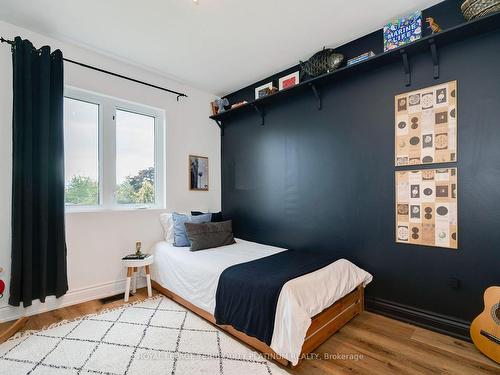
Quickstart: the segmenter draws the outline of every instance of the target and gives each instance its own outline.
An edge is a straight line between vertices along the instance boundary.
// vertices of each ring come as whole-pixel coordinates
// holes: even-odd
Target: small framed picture
[[[299,83],[299,71],[292,73],[283,77],[279,79],[279,90],[281,90],[286,89],[295,85]]]
[[[273,86],[272,82],[270,82],[255,88],[255,99],[259,99],[269,95],[273,88]]]
[[[195,191],[209,191],[209,162],[208,157],[205,157],[193,155],[189,155],[189,186],[190,190]]]

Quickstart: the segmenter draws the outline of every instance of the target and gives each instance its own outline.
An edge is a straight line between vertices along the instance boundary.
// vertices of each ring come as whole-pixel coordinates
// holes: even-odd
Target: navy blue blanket
[[[238,330],[258,339],[270,345],[273,333],[277,303],[283,285],[290,280],[315,271],[328,265],[338,259],[325,254],[289,250],[248,262],[232,266],[223,271],[219,280],[216,295],[215,317],[217,324],[231,325]]]

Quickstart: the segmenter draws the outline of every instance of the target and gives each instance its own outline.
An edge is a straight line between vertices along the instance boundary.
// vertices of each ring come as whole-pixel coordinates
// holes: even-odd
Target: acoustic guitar
[[[484,296],[484,311],[473,320],[470,329],[470,334],[473,342],[478,349],[484,354],[496,362],[500,364],[500,286],[493,286],[486,289]]]

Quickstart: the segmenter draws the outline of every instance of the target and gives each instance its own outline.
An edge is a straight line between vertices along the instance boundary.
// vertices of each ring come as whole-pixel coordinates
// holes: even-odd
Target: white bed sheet
[[[286,250],[281,248],[263,245],[237,239],[235,244],[193,252],[189,251],[189,247],[177,247],[166,242],[159,242],[153,247],[155,261],[152,267],[152,278],[161,285],[202,309],[213,315],[215,310],[215,299],[219,278],[222,272],[230,266],[268,256]]]
[[[373,279],[370,274],[343,258],[329,265],[316,271],[291,280],[284,285],[279,296],[271,347],[276,353],[291,361],[294,365],[298,363],[300,352],[312,317],[355,289],[362,282],[365,286]],[[214,315],[215,309],[215,296],[220,275],[228,267],[285,251],[285,249],[237,239],[235,244],[191,253],[187,247],[176,247],[166,242],[158,242],[153,249],[155,261],[152,267],[153,280],[198,307]]]

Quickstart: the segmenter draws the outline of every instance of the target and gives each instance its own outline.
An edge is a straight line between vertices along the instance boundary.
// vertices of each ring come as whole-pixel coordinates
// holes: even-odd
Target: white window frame
[[[154,107],[125,100],[65,85],[64,97],[99,105],[98,144],[99,190],[99,204],[94,206],[72,205],[65,205],[66,212],[86,212],[112,210],[164,209],[165,192],[165,111]],[[116,198],[116,110],[122,110],[155,118],[154,130],[155,144],[155,204],[118,204]]]

